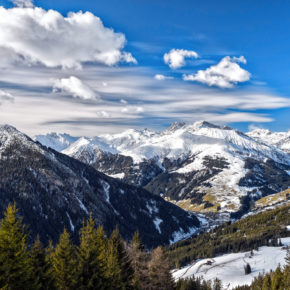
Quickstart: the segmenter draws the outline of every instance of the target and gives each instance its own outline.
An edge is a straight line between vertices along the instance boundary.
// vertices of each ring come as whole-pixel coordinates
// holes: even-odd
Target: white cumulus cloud
[[[175,69],[179,68],[185,65],[185,58],[198,58],[198,54],[194,51],[190,50],[178,49],[171,49],[169,53],[165,53],[163,58],[165,63],[169,65],[170,68]]]
[[[183,75],[183,79],[186,81],[195,81],[200,82],[206,84],[210,86],[216,86],[222,88],[231,88],[236,84],[240,82],[245,82],[249,80],[251,76],[249,72],[244,69],[240,67],[239,63],[246,63],[244,56],[240,56],[239,58],[226,56],[216,65],[211,66],[204,70],[200,70],[195,74]]]
[[[19,60],[31,64],[40,63],[48,67],[81,68],[82,63],[89,62],[95,62],[111,66],[120,62],[137,63],[136,59],[129,53],[123,51],[126,40],[124,34],[120,33],[116,33],[113,29],[105,27],[100,18],[89,12],[71,12],[65,17],[55,10],[47,10],[37,7],[26,8],[31,1],[18,0],[13,2],[22,7],[17,7],[9,9],[0,6],[0,55],[9,57],[12,61]],[[0,64],[3,63],[1,59]]]
[[[71,95],[75,98],[77,98],[85,100],[98,100],[99,96],[95,93],[93,89],[91,88],[77,77],[72,76],[68,78],[64,78],[55,80],[53,87],[53,91],[56,92],[60,92]]]

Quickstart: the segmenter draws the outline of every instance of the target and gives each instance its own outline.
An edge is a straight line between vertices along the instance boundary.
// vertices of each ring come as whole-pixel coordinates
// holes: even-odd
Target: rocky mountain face
[[[175,123],[165,131],[160,133],[147,130],[128,130],[119,134],[98,136],[93,138],[82,137],[62,151],[65,154],[86,163],[108,175],[122,180],[127,183],[141,186],[157,196],[160,196],[188,210],[206,212],[230,212],[239,214],[248,210],[250,205],[250,201],[287,189],[290,185],[290,156],[278,147],[271,145],[226,126],[219,126],[203,121],[188,125],[181,123]]]
[[[199,221],[194,215],[187,212],[144,189],[124,183],[117,179],[112,178],[77,160],[40,144],[34,141],[11,126],[0,126],[0,212],[4,211],[9,202],[16,202],[20,214],[34,235],[38,233],[43,241],[56,240],[65,227],[77,238],[77,231],[81,226],[83,220],[87,218],[91,212],[98,224],[102,224],[109,234],[117,225],[124,239],[130,239],[137,229],[145,245],[151,247],[176,241],[181,238],[194,233],[199,227]]]

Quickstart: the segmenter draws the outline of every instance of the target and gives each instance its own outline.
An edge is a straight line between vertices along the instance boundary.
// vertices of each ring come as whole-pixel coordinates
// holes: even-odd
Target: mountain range
[[[201,121],[193,124],[173,123],[167,130],[160,132],[151,131],[147,129],[141,130],[135,130],[131,129],[118,134],[108,134],[96,136],[91,138],[85,137],[74,138],[66,134],[58,134],[54,133],[35,136],[34,139],[46,146],[60,151],[64,154],[80,161],[114,178],[121,180],[125,183],[142,187],[155,195],[176,204],[183,209],[199,212],[227,212],[237,217],[248,211],[253,200],[288,189],[290,185],[290,175],[289,132],[272,133],[266,130],[259,129],[246,133],[241,132],[228,126],[219,126],[205,121]]]
[[[83,221],[88,218],[91,213],[97,224],[103,226],[109,234],[117,225],[121,234],[125,239],[130,240],[137,229],[147,249],[162,244],[168,244],[194,233],[200,228],[200,222],[194,214],[189,213],[142,188],[134,186],[108,176],[86,164],[34,141],[30,138],[13,127],[8,125],[0,126],[0,211],[3,212],[9,203],[16,202],[20,214],[24,219],[24,223],[28,225],[33,237],[38,233],[43,242],[48,242],[51,238],[55,243],[65,226],[71,233],[73,238],[77,239],[76,234],[82,225]],[[65,135],[69,140],[73,139]]]

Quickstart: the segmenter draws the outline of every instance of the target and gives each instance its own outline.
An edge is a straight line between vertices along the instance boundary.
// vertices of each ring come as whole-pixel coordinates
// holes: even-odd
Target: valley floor
[[[239,285],[250,285],[254,278],[261,274],[267,273],[271,270],[275,270],[279,264],[284,267],[285,263],[286,252],[285,246],[290,246],[290,237],[280,239],[284,247],[270,247],[264,246],[259,248],[259,251],[254,250],[253,255],[249,252],[227,254],[218,257],[198,260],[198,261],[179,270],[173,270],[173,276],[175,280],[182,278],[188,278],[194,275],[196,277],[202,277],[206,280],[214,280],[216,277],[220,279],[225,289],[231,289]],[[244,266],[248,263],[250,264],[252,271],[249,275],[245,275]]]

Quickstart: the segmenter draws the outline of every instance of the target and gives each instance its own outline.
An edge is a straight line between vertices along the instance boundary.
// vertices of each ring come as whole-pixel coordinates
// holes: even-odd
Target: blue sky
[[[216,123],[228,124],[244,131],[256,127],[268,128],[275,131],[290,130],[290,59],[289,55],[290,41],[289,19],[290,5],[287,1],[242,1],[198,1],[152,0],[62,1],[37,1],[15,0],[14,4],[8,1],[0,1],[6,22],[0,20],[0,29],[8,33],[0,41],[0,56],[4,55],[5,63],[0,64],[0,123],[10,123],[31,134],[49,131],[56,131],[92,135],[105,132],[116,132],[128,128],[141,128],[146,127],[161,130],[174,121],[192,122],[203,119]],[[19,17],[27,18],[29,11],[41,6],[44,16],[50,8],[67,18],[68,12],[88,11],[102,20],[103,27],[97,26],[92,18],[88,35],[78,34],[85,18],[63,30],[59,24],[67,21],[50,19],[50,23],[55,22],[51,27],[43,29],[43,23],[36,13],[29,19],[22,22]],[[67,39],[71,33],[82,42],[75,47],[85,54],[73,51],[69,60],[63,61],[69,51],[65,46],[72,46],[73,40],[55,42],[56,52],[51,52],[48,40],[55,41],[56,37]],[[169,62],[181,52],[183,62],[175,66]],[[112,28],[114,32],[94,35],[94,30]],[[17,4],[22,11],[21,16],[11,11]],[[19,29],[8,25],[9,19],[14,23],[19,23]],[[106,54],[112,45],[114,49],[114,57]],[[36,36],[25,40],[25,32]],[[170,54],[174,49],[183,50],[174,55]],[[170,60],[166,63],[163,56],[167,53]],[[90,51],[89,47],[94,47],[98,54]],[[105,45],[95,44],[104,40]],[[92,54],[87,59],[85,53]],[[122,33],[122,40],[117,33]]]

